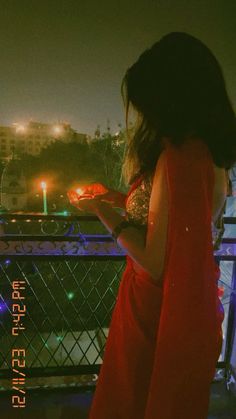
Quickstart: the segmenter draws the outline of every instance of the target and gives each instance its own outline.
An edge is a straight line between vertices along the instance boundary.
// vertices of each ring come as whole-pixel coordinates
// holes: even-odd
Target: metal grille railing
[[[94,235],[94,231],[107,232],[101,225],[97,225],[98,217],[71,217],[59,216],[8,215],[4,219],[2,235],[0,239],[0,316],[0,378],[11,377],[12,348],[24,348],[26,355],[26,369],[29,376],[57,375],[94,373],[99,372],[110,321],[122,272],[125,265],[125,255],[108,234]],[[19,320],[24,328],[19,330],[19,336],[13,336],[12,331],[14,324],[13,303],[19,303],[18,312],[26,306],[26,314]],[[23,301],[12,301],[12,285],[15,280],[24,282]],[[48,235],[51,224],[53,235]],[[92,226],[92,221],[96,221],[96,227]]]
[[[25,348],[26,356],[26,376],[52,376],[56,375],[97,374],[101,364],[112,312],[125,263],[125,254],[113,241],[95,217],[72,217],[65,222],[65,218],[48,216],[8,215],[4,218],[4,230],[0,239],[0,378],[10,378],[12,374],[12,348]],[[224,345],[218,366],[229,370],[233,339],[235,331],[235,308],[232,297],[235,292],[236,281],[233,279],[236,271],[233,267],[236,259],[235,245],[232,238],[224,239],[221,249],[214,254],[218,261],[225,264],[219,285],[224,285],[225,291],[222,301],[226,314],[224,325]],[[22,309],[26,305],[26,314],[20,321],[25,329],[19,330],[19,336],[12,336],[13,319],[12,304],[12,285],[15,280],[24,281],[26,289],[21,291],[26,300],[16,301]],[[43,223],[48,226],[56,222],[57,230],[50,234],[41,227]],[[95,234],[100,228],[100,234]],[[85,233],[88,229],[90,234]]]
[[[27,355],[27,366],[31,369],[38,367],[42,368],[87,365],[93,365],[101,362],[106,337],[104,330],[108,329],[112,311],[115,301],[124,262],[112,260],[92,261],[84,261],[73,258],[56,261],[51,256],[46,259],[21,261],[13,258],[0,263],[1,305],[0,364],[1,368],[11,369],[11,348],[25,348]],[[19,332],[19,336],[12,336],[12,330],[13,324],[12,320],[11,303],[12,283],[15,279],[25,281],[25,289],[22,293],[26,299],[18,302],[23,310],[23,303],[28,307],[23,322],[25,329]]]

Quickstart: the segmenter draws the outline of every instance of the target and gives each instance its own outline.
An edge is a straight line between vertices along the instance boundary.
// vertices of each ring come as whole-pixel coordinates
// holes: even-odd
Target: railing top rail
[[[59,241],[63,241],[70,242],[79,241],[83,242],[87,241],[98,242],[113,242],[114,240],[110,234],[104,235],[106,234],[88,234],[80,233],[76,234],[64,235],[59,234],[53,235],[38,234],[34,235],[30,234],[22,234],[16,233],[18,234],[0,234],[0,241],[4,242],[13,241],[20,241],[18,242],[27,241],[52,241],[50,242]],[[222,239],[222,244],[236,244],[236,237],[226,237]]]
[[[26,219],[35,220],[49,220],[53,219],[57,220],[78,221],[100,221],[98,217],[95,215],[77,215],[77,214],[66,211],[67,212],[49,213],[48,214],[37,212],[24,213],[19,212],[15,213],[16,212],[0,212],[0,219],[6,220],[10,220],[15,219],[20,221],[21,220],[28,220]]]
[[[96,215],[90,214],[91,215],[86,214],[80,215],[77,213],[72,213],[68,211],[56,212],[51,212],[46,214],[42,212],[14,212],[8,211],[10,212],[0,212],[0,219],[4,219],[9,220],[7,219],[25,220],[27,219],[36,220],[40,219],[45,220],[52,219],[59,220],[78,221],[100,221]],[[223,217],[224,224],[236,224],[236,217]]]
[[[35,242],[39,241],[48,242],[48,241],[53,242],[62,242],[60,241],[70,242],[115,242],[111,235],[105,235],[87,234],[77,233],[79,234],[66,236],[64,235],[47,235],[39,234],[41,235],[17,234],[0,234],[0,242],[7,242],[11,241],[18,242]],[[236,244],[236,238],[235,241]]]

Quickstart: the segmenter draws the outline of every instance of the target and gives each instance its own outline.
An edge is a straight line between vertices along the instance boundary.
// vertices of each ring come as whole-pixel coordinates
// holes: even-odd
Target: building
[[[67,143],[73,141],[81,143],[87,142],[89,138],[88,135],[84,134],[78,133],[67,123],[48,124],[34,121],[31,121],[25,125],[16,123],[11,126],[0,126],[0,159],[8,159],[12,154],[14,150],[17,155],[26,153],[33,155],[38,155],[42,149],[47,147],[52,143],[59,140]]]
[[[6,165],[3,171],[1,179],[1,206],[9,210],[22,210],[26,208],[27,202],[27,189],[26,180],[21,166],[21,162],[13,157]]]

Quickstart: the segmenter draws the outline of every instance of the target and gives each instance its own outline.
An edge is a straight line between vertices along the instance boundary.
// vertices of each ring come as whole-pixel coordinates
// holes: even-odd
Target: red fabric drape
[[[209,386],[214,376],[215,366],[221,350],[221,325],[223,318],[222,306],[218,297],[217,281],[220,272],[213,255],[211,225],[214,178],[213,163],[209,152],[204,142],[195,140],[184,144],[179,150],[170,145],[166,151],[166,169],[168,185],[169,209],[168,241],[167,245],[164,278],[163,299],[159,325],[157,333],[155,356],[145,415],[145,419],[171,419],[180,418],[203,419],[207,417],[207,413],[209,398]]]
[[[127,255],[127,265],[122,277],[117,298],[112,317],[102,365],[90,413],[89,419],[207,419],[210,385],[214,375],[216,362],[220,354],[222,340],[221,327],[223,312],[217,293],[217,280],[220,273],[218,265],[214,262],[211,232],[212,202],[214,175],[212,158],[205,144],[201,141],[194,140],[184,144],[180,149],[168,145],[164,152],[166,156],[165,168],[168,182],[168,232],[165,265],[162,288],[155,284],[148,274],[139,275],[134,271],[132,258]],[[129,194],[139,183],[141,179],[130,189]]]

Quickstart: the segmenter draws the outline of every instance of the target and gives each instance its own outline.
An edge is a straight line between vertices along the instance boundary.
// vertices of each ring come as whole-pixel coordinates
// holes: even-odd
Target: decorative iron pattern
[[[67,239],[63,237],[59,240],[54,237],[44,237],[39,240],[31,240],[27,237],[21,236],[20,240],[16,240],[12,237],[5,240],[0,240],[0,255],[3,256],[50,256],[50,255],[54,257],[59,256],[97,256],[101,257],[106,256],[125,256],[124,251],[115,242],[111,240],[109,236],[100,237],[96,236],[86,236]]]

